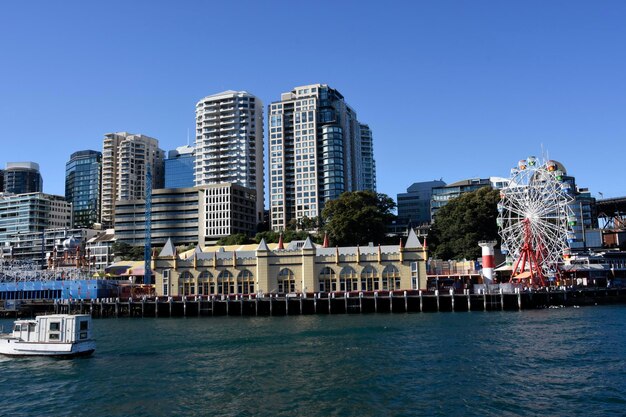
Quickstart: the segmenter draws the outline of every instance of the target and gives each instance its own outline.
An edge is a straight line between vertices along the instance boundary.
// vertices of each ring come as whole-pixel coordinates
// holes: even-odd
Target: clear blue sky
[[[72,152],[85,149],[101,150],[104,132],[127,131],[156,137],[166,151],[186,143],[188,128],[193,136],[195,103],[204,96],[228,89],[247,90],[269,104],[297,85],[326,83],[342,92],[361,120],[373,128],[379,191],[395,197],[413,182],[443,178],[447,183],[471,177],[508,176],[510,168],[527,155],[540,155],[542,145],[551,158],[561,161],[582,186],[607,197],[626,195],[624,164],[626,145],[626,1],[444,1],[402,2],[360,1],[168,1],[7,1],[0,4],[0,167],[11,161],[35,161],[41,165],[45,192],[64,195],[64,166]]]

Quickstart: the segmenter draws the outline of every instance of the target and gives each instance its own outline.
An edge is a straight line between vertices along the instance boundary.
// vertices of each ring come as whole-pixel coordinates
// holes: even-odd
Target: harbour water
[[[0,358],[0,415],[168,416],[172,415],[283,416],[485,416],[544,415],[557,416],[626,416],[626,306],[599,306],[595,307],[534,310],[518,312],[481,312],[269,317],[233,317],[94,320],[94,332],[99,346],[92,357],[72,360]],[[12,321],[1,320],[6,330]]]

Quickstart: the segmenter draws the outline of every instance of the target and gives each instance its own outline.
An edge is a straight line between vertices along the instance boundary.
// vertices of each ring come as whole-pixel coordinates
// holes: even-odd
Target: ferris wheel
[[[558,267],[565,254],[569,253],[569,243],[574,242],[574,232],[569,228],[576,225],[576,219],[570,206],[574,199],[572,185],[562,165],[555,161],[542,162],[532,156],[519,162],[517,167],[512,169],[508,185],[501,190],[497,222],[502,240],[502,252],[508,254],[507,259],[513,264],[511,277],[514,282],[526,282],[532,285],[546,286],[549,278],[558,274]]]

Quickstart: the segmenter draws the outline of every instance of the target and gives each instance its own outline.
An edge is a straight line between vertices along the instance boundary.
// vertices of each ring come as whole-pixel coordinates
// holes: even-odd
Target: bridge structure
[[[596,206],[599,222],[603,229],[615,230],[616,229],[626,229],[626,196],[621,197],[597,200],[596,202]]]

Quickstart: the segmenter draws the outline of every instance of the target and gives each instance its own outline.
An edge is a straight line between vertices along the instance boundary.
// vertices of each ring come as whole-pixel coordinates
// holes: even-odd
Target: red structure
[[[528,219],[522,220],[524,227],[524,242],[519,257],[515,262],[512,269],[512,280],[517,280],[518,283],[528,279],[529,284],[532,285],[546,286],[546,280],[542,270],[541,263],[543,259],[542,251],[541,247],[533,248],[533,235],[530,227],[530,223]],[[525,270],[528,265],[528,271]]]

